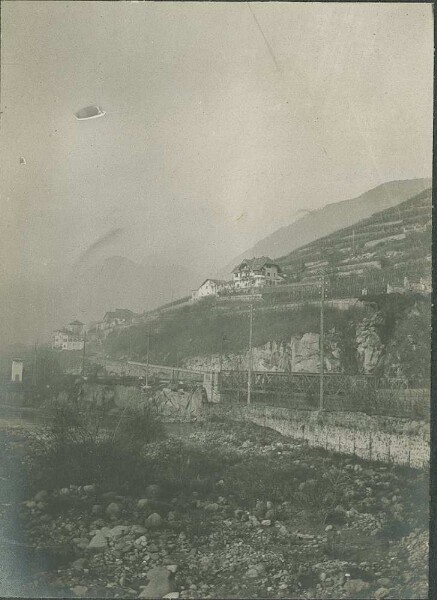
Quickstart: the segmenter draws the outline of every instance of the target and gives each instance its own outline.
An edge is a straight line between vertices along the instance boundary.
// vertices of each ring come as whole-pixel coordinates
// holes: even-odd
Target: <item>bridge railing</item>
[[[428,419],[430,408],[430,396],[429,381],[410,381],[400,378],[381,378],[371,375],[354,375],[338,373],[326,373],[323,378],[324,388],[323,408],[329,411],[342,411],[361,412],[391,416]],[[252,394],[253,402],[306,410],[315,410],[319,407],[320,373],[252,372]],[[222,371],[219,375],[219,391],[223,398],[238,398],[244,402],[247,398],[248,371]]]

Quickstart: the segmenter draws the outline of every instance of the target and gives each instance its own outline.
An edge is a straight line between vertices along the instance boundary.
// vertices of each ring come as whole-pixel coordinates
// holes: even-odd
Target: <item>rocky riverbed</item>
[[[150,468],[150,483],[137,495],[116,489],[105,489],[91,481],[55,489],[30,489],[14,504],[25,543],[33,552],[33,575],[48,594],[78,597],[150,597],[193,598],[240,597],[347,598],[427,598],[428,533],[427,528],[428,473],[375,464],[340,456],[286,440],[274,432],[250,425],[217,419],[203,424],[173,425],[166,440],[149,444],[145,448],[145,468]],[[3,431],[3,452],[19,457],[19,462],[29,464],[35,431],[15,429]],[[4,507],[2,516],[5,520],[12,507]]]

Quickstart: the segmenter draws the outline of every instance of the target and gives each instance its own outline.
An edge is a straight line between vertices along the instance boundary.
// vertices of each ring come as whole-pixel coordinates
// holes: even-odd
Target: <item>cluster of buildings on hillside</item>
[[[73,351],[74,350],[83,350],[86,341],[95,341],[103,339],[110,333],[116,329],[121,329],[136,324],[141,321],[141,316],[128,309],[116,309],[113,311],[109,311],[105,313],[103,320],[94,324],[85,332],[85,325],[79,321],[73,321],[67,327],[54,331],[52,335],[52,349]]]
[[[191,300],[194,302],[206,297],[222,295],[237,294],[243,291],[253,289],[258,289],[267,286],[274,286],[279,285],[285,282],[285,277],[279,265],[273,261],[268,257],[263,256],[258,258],[245,259],[233,269],[233,279],[229,281],[207,278],[197,289],[192,291]]]

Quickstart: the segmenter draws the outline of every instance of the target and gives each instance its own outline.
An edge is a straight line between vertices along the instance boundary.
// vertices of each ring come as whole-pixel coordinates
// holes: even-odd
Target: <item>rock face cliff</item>
[[[429,375],[430,339],[430,303],[421,301],[394,316],[386,311],[378,310],[369,313],[356,323],[352,323],[347,334],[341,334],[334,329],[326,332],[324,347],[324,364],[325,372],[338,372],[370,374],[393,377],[426,379]],[[272,340],[261,346],[253,348],[253,369],[257,371],[301,372],[320,372],[319,333],[309,331],[300,336],[292,336],[286,343]],[[248,350],[245,353],[201,356],[194,357],[185,361],[185,367],[206,370],[219,370],[221,365],[224,370],[248,370]]]
[[[293,337],[286,343],[271,341],[260,347],[253,348],[252,362],[254,371],[305,372],[318,372],[320,368],[319,346],[320,342],[318,333],[309,332],[300,337]],[[185,361],[184,365],[188,368],[210,370],[219,370],[221,364],[224,370],[247,370],[249,357],[247,352],[243,354],[224,354],[220,360],[220,355],[213,355],[193,358]],[[342,349],[336,334],[333,330],[326,335],[324,348],[325,352],[324,361],[326,372],[339,372],[343,371],[342,358]]]

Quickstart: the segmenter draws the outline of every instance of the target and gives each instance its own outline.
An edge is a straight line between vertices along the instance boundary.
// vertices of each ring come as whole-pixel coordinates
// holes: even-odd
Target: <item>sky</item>
[[[209,274],[276,229],[291,222],[303,210],[354,197],[386,181],[431,176],[432,157],[433,22],[430,4],[122,2],[7,1],[2,2],[1,121],[0,159],[2,164],[0,243],[3,282],[12,278],[41,282],[62,276],[91,255],[122,255],[138,262],[182,263]],[[95,103],[108,113],[103,118],[82,122],[74,118],[76,110]]]

